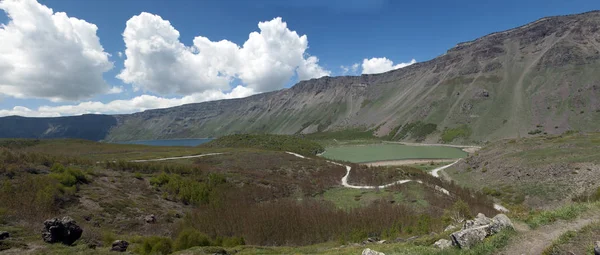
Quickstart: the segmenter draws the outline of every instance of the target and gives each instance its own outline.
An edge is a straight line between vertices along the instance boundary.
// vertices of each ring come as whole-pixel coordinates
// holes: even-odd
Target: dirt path
[[[543,226],[533,230],[529,229],[528,226],[522,223],[515,224],[516,231],[518,232],[517,236],[513,238],[510,244],[498,254],[507,255],[517,255],[524,254],[528,255],[541,254],[544,250],[546,248],[550,246],[554,240],[558,239],[561,235],[568,231],[577,231],[595,221],[600,221],[600,213],[595,211],[594,209],[590,209],[587,213],[582,214],[579,218],[571,221],[565,221],[561,220],[549,225]]]
[[[219,155],[224,153],[209,153],[207,154],[195,155],[187,156],[173,157],[163,158],[153,159],[137,160],[133,160],[129,162],[147,162],[160,161],[173,160],[182,159],[197,158],[206,156]]]

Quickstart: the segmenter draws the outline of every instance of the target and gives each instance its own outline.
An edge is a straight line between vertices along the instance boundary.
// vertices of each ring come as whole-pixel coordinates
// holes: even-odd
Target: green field
[[[323,157],[336,160],[341,160],[356,163],[391,160],[414,159],[443,159],[462,158],[467,156],[467,153],[459,149],[450,147],[438,146],[410,146],[398,144],[371,144],[373,145],[351,146],[342,146],[326,148],[326,152],[322,154]]]

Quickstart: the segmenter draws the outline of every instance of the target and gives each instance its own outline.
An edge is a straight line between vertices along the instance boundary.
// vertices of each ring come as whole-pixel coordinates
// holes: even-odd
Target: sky
[[[326,76],[356,75],[385,72],[435,58],[458,43],[472,40],[487,34],[519,26],[543,17],[578,13],[600,9],[600,0],[508,0],[504,1],[470,0],[457,1],[331,0],[282,1],[278,0],[205,0],[201,1],[183,0],[0,0],[0,116],[17,115],[35,117],[67,116],[91,113],[120,114],[212,100],[243,97],[258,93],[288,88],[299,81]]]

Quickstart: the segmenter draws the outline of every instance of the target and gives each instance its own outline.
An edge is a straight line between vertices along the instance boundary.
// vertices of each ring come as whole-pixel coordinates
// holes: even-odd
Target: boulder
[[[451,231],[457,229],[457,226],[452,225],[448,225],[444,230],[444,232]]]
[[[600,255],[600,241],[596,241],[595,243],[594,250],[594,254],[596,255]]]
[[[111,251],[121,252],[125,252],[127,249],[129,245],[130,244],[126,241],[122,240],[117,240],[113,242],[112,245]]]
[[[449,240],[445,239],[441,239],[437,241],[432,245],[437,248],[442,249],[450,248],[452,246],[452,242]]]
[[[45,242],[52,243],[62,243],[66,245],[71,245],[81,237],[83,231],[76,223],[73,219],[67,216],[61,219],[55,218],[44,221],[44,229],[42,232],[42,237]]]
[[[384,253],[375,251],[368,248],[367,248],[362,251],[362,255],[385,255]]]
[[[483,226],[479,226],[471,228],[464,229],[460,231],[455,232],[451,235],[452,243],[462,249],[470,249],[474,245],[484,240],[488,235],[488,224]]]
[[[481,213],[479,213],[473,220],[469,220],[465,221],[465,222],[462,229],[463,230],[471,228],[476,228],[476,227],[488,225],[492,223],[492,220]]]
[[[511,221],[506,215],[502,214],[499,214],[492,218],[492,223],[490,224],[489,231],[490,235],[496,234],[502,230],[507,229],[514,229],[514,227]]]
[[[152,215],[145,216],[144,219],[146,223],[151,223],[149,224],[156,223],[156,219],[155,215],[151,214]]]
[[[0,231],[0,240],[3,240],[9,238],[10,236],[9,232],[4,231]]]

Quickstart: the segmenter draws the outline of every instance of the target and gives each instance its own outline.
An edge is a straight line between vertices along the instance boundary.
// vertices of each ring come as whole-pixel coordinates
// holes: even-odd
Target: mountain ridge
[[[595,72],[600,66],[600,37],[596,32],[600,30],[600,11],[592,11],[587,13],[547,17],[515,28],[489,34],[473,40],[459,43],[436,58],[384,73],[355,76],[324,77],[299,82],[290,88],[254,95],[246,98],[211,101],[128,114],[114,115],[116,122],[101,140],[112,141],[201,137],[210,137],[238,133],[307,134],[345,130],[369,130],[376,136],[384,136],[396,140],[439,141],[459,143],[483,142],[496,139],[523,136],[529,133],[560,133],[568,130],[597,131],[595,123],[600,123],[600,75]],[[427,123],[431,130],[424,134],[420,129]],[[454,137],[446,135],[457,130],[458,135]]]

